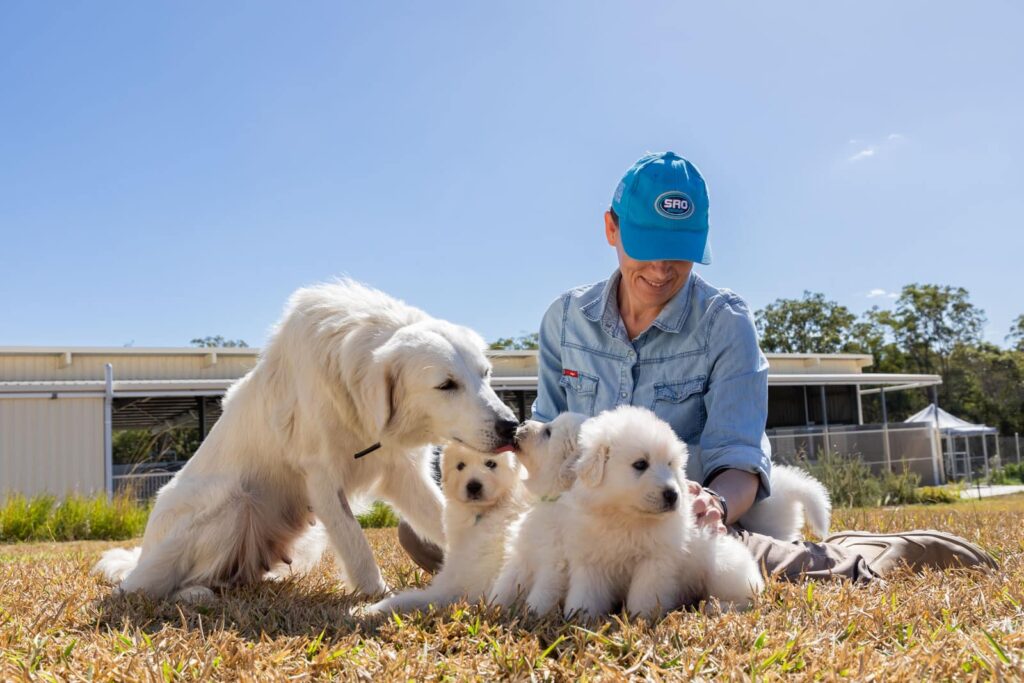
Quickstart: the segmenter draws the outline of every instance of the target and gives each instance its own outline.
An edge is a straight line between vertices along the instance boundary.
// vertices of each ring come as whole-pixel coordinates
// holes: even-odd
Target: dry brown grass
[[[87,572],[101,550],[115,544],[96,542],[0,546],[0,680],[39,679],[158,680],[405,679],[616,679],[631,676],[653,679],[771,679],[780,677],[867,680],[1023,679],[1024,669],[1024,497],[935,507],[840,511],[835,527],[884,531],[929,526],[957,532],[995,552],[1003,566],[995,573],[961,571],[894,576],[887,584],[861,588],[840,584],[772,584],[753,611],[719,617],[681,611],[653,626],[616,618],[595,633],[552,618],[539,622],[474,606],[375,624],[362,623],[348,613],[355,602],[338,591],[325,570],[303,580],[231,592],[207,607],[189,607],[137,597],[117,598]],[[390,584],[399,586],[423,579],[397,547],[393,529],[368,532]]]

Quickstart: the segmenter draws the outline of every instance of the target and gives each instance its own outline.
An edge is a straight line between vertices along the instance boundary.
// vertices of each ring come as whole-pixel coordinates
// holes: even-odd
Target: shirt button
[[[627,356],[630,360],[634,359],[636,355],[635,352],[631,351],[629,351],[627,355]]]
[[[627,398],[627,393],[625,392],[621,392],[619,397],[624,399]]]

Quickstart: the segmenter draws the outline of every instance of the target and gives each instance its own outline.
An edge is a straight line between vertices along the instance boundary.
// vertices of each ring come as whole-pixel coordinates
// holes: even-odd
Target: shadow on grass
[[[210,602],[195,604],[165,600],[153,600],[138,594],[121,595],[112,593],[95,602],[96,617],[92,625],[118,630],[131,626],[153,634],[167,626],[208,634],[215,631],[228,630],[247,640],[258,641],[264,637],[303,636],[315,638],[324,631],[324,639],[349,635],[361,631],[363,621],[352,613],[353,608],[365,602],[329,585],[311,585],[311,581],[300,579],[276,582],[265,581],[253,586],[224,589]]]

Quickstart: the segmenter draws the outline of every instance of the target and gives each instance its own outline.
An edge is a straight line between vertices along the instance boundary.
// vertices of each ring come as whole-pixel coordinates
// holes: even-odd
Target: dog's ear
[[[566,443],[566,448],[567,452],[564,458],[558,474],[558,485],[563,490],[569,489],[573,484],[577,477],[577,463],[580,457],[581,453],[578,441],[574,434],[573,438]]]
[[[605,443],[599,443],[587,452],[582,453],[581,457],[576,461],[575,472],[580,481],[590,487],[598,487],[603,480],[605,467],[610,453],[610,446]]]
[[[396,379],[390,356],[386,351],[380,349],[374,353],[370,362],[370,366],[362,379],[361,392],[366,413],[369,420],[369,429],[379,438],[383,437],[394,420],[396,409],[395,403]]]

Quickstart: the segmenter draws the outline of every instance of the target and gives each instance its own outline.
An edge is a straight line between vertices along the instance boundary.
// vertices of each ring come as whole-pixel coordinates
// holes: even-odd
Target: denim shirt
[[[647,407],[670,424],[689,449],[688,478],[706,484],[723,469],[738,469],[760,475],[759,499],[769,495],[771,445],[764,433],[767,416],[767,361],[759,347],[753,319],[746,303],[730,290],[714,288],[693,272],[681,291],[669,301],[648,329],[630,341],[618,310],[617,291],[620,275],[617,269],[607,281],[571,289],[556,300],[545,313],[540,330],[538,394],[532,409],[534,420],[549,421],[565,410],[592,415],[626,404]]]

